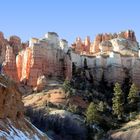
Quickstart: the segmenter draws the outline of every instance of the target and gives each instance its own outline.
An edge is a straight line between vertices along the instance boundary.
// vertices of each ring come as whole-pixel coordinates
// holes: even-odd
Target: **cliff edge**
[[[3,75],[0,75],[0,139],[3,140],[48,140],[47,136],[40,131],[29,122],[24,116],[24,108],[23,104],[21,100],[22,98],[20,93],[15,83],[7,77]]]

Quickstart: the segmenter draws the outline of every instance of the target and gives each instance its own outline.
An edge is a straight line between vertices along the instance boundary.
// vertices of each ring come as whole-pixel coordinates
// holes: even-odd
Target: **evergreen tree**
[[[122,119],[121,118],[123,114],[123,110],[124,112],[123,107],[123,95],[120,84],[118,83],[116,83],[114,89],[114,96],[112,100],[113,102],[112,110],[113,108],[113,114],[117,115],[118,119]]]
[[[138,100],[138,90],[135,84],[132,84],[127,98],[128,99],[128,103],[131,105],[134,105]]]
[[[126,68],[124,68],[126,77],[125,77],[123,82],[122,85],[122,89],[124,96],[124,104],[128,103],[127,102],[127,99],[131,85],[132,85],[132,78],[131,78],[129,70]]]
[[[97,109],[101,112],[104,112],[106,108],[106,104],[102,101],[100,101]]]
[[[99,114],[95,103],[91,102],[86,112],[86,120],[88,124],[97,123],[99,122]]]

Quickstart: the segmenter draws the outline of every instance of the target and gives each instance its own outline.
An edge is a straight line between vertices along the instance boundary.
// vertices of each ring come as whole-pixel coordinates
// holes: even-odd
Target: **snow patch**
[[[26,120],[32,127],[36,132],[37,134],[33,135],[31,135],[26,131],[22,132],[22,131],[18,129],[13,126],[11,121],[8,119],[9,123],[8,127],[7,125],[8,132],[1,130],[0,131],[0,139],[5,138],[7,140],[40,140],[40,137],[37,135],[38,134],[42,136],[46,135],[45,134],[39,130],[27,120]],[[49,138],[47,139],[49,140]],[[47,138],[47,135],[46,136]]]

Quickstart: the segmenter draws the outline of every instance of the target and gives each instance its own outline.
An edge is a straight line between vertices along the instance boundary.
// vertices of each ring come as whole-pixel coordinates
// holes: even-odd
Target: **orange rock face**
[[[16,57],[13,51],[12,47],[8,46],[7,45],[6,49],[5,62],[4,60],[3,66],[3,70],[6,75],[10,76],[13,80],[17,81],[18,79],[17,73],[16,62]]]
[[[7,118],[7,117],[13,119],[21,118],[23,117],[24,109],[23,105],[22,100],[21,94],[19,93],[17,88],[15,84],[11,80],[6,78],[6,77],[0,75],[0,119]]]
[[[90,51],[90,44],[91,46],[90,37],[89,39],[88,35],[83,43],[81,39],[79,36],[73,44],[72,43],[72,48],[73,48],[75,52],[82,54],[86,53],[87,55]]]
[[[11,36],[9,39],[9,45],[14,48],[13,49],[14,54],[18,54],[18,53],[21,49],[22,48],[21,39],[19,37],[15,36]]]
[[[4,33],[0,32],[0,64],[4,63],[3,64],[3,72],[8,75],[13,79],[16,81],[18,81],[19,72],[17,75],[16,60],[16,56],[21,49],[22,48],[27,47],[27,44],[25,43],[21,44],[21,41],[19,37],[15,36],[11,36],[9,39],[9,41],[5,39],[3,34]]]
[[[110,34],[104,33],[106,34],[100,34],[96,36],[94,41],[90,48],[90,53],[96,53],[100,52],[99,45],[101,42],[106,41],[117,38],[121,38],[128,39],[132,41],[136,41],[135,33],[132,31],[128,30],[128,31],[117,33],[119,34],[114,33],[116,34]]]
[[[20,81],[27,85],[34,87],[36,87],[39,80],[39,85],[41,85],[39,78],[40,77],[45,76],[47,80],[47,78],[58,77],[62,79],[66,78],[67,79],[71,79],[72,71],[72,66],[70,58],[70,56],[60,49],[59,46],[57,47],[52,46],[52,41],[50,46],[50,42],[44,42],[40,41],[40,43],[35,44],[27,48],[19,53],[16,58],[16,64],[18,79],[18,81]]]
[[[0,32],[0,63],[2,63],[4,61],[5,57],[6,48],[7,42],[4,38],[4,36],[2,32]]]
[[[76,40],[72,45],[72,47],[76,53],[83,54],[92,54],[99,53],[100,51],[99,44],[104,41],[106,41],[117,38],[121,38],[128,39],[132,41],[136,41],[135,42],[137,41],[135,35],[134,31],[129,30],[127,31],[121,32],[117,34],[118,33],[110,34],[106,34],[108,33],[103,34],[99,34],[96,36],[94,41],[92,42],[94,43],[91,43],[89,37],[86,38],[84,44],[82,41],[80,38],[80,37],[76,39]]]

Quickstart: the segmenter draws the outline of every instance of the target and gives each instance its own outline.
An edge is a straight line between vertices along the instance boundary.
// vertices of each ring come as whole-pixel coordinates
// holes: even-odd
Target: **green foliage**
[[[63,88],[65,92],[71,92],[71,88],[70,81],[66,80],[65,80],[63,84]]]
[[[137,112],[130,112],[129,117],[130,120],[135,120],[138,114]]]
[[[104,99],[106,99],[109,104],[111,104],[111,100],[109,99],[112,99],[113,94],[112,96],[113,90],[114,85],[113,84],[109,85],[105,78],[104,73],[102,75],[101,81],[100,79],[99,84],[97,88],[98,92],[102,93],[104,95]]]
[[[129,70],[126,68],[124,68],[126,76],[124,79],[124,80],[122,84],[122,90],[124,94],[124,102],[126,105],[127,101],[127,97],[129,93],[130,88],[132,84],[132,79],[130,75]]]
[[[114,89],[114,93],[115,91],[114,96],[112,100],[113,102],[112,110],[113,108],[113,114],[117,115],[118,119],[122,119],[121,118],[123,114],[124,109],[123,108],[123,95],[120,84],[118,83],[116,83]]]
[[[100,112],[104,112],[106,108],[106,104],[102,101],[100,101],[98,107],[98,109]]]
[[[92,102],[91,102],[86,112],[86,120],[88,124],[97,123],[99,122],[99,115],[96,104]]]
[[[76,105],[73,105],[69,104],[67,111],[74,113],[77,113],[78,111],[78,109]]]
[[[135,84],[132,84],[127,98],[128,99],[128,103],[131,104],[136,103],[138,98],[138,90]]]

